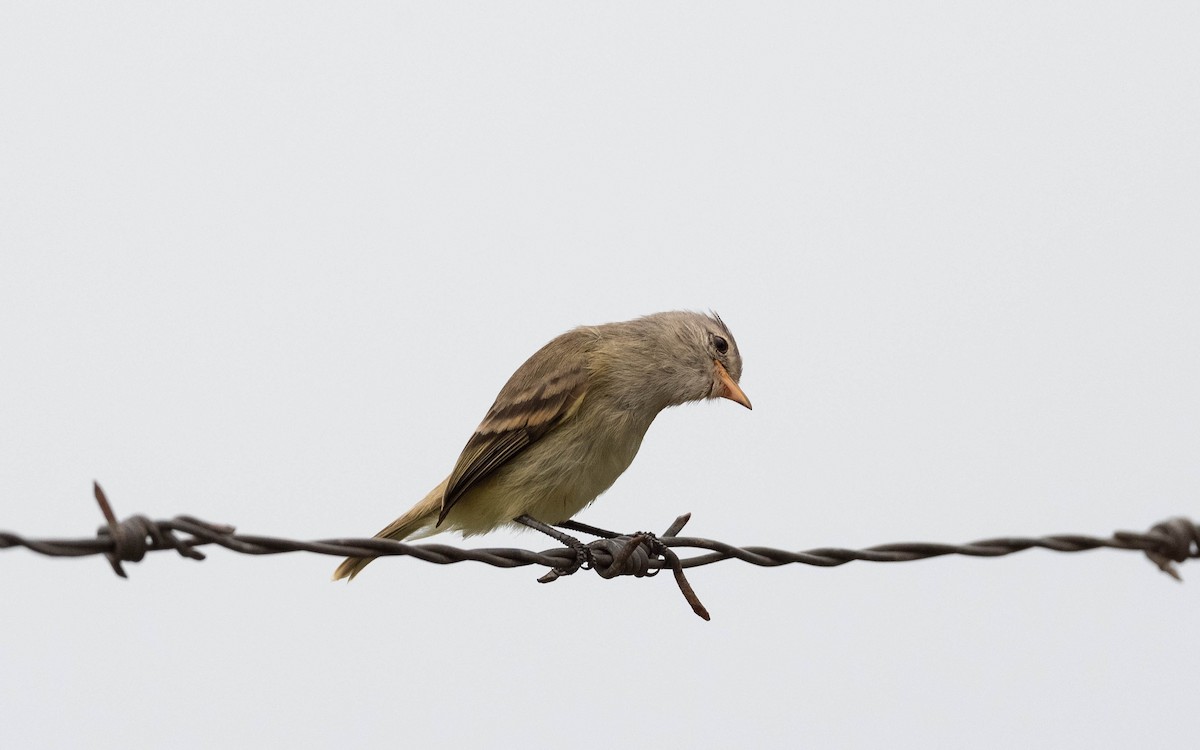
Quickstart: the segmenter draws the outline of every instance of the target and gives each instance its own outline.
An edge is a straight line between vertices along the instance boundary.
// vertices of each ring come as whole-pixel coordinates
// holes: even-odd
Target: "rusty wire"
[[[671,568],[681,591],[697,615],[709,620],[708,614],[684,576],[683,570],[732,559],[767,567],[796,563],[830,568],[854,561],[903,562],[949,555],[997,557],[1035,548],[1061,552],[1079,552],[1102,548],[1141,551],[1164,572],[1181,581],[1174,563],[1200,557],[1200,527],[1185,517],[1171,518],[1144,532],[1119,531],[1107,538],[1070,534],[1039,537],[999,537],[959,545],[932,543],[893,543],[858,549],[824,547],[799,552],[758,546],[740,547],[710,539],[677,536],[690,517],[690,513],[679,517],[661,536],[646,531],[621,536],[579,523],[567,523],[564,527],[603,537],[586,545],[586,569],[593,569],[604,579],[621,575],[652,576],[664,568]],[[119,522],[98,483],[93,492],[107,523],[94,537],[70,539],[28,539],[11,532],[0,531],[0,549],[22,547],[44,555],[62,557],[105,555],[118,576],[127,577],[121,563],[141,561],[147,552],[173,550],[186,557],[200,561],[206,556],[196,548],[212,544],[243,554],[262,555],[302,551],[335,556],[408,556],[440,565],[471,561],[506,568],[540,565],[551,570],[539,580],[547,583],[580,568],[578,552],[567,547],[538,552],[511,548],[464,549],[442,544],[416,545],[376,538],[342,538],[308,541],[236,533],[233,526],[210,523],[185,515],[157,522],[139,514]],[[680,559],[674,549],[706,549],[706,553]]]

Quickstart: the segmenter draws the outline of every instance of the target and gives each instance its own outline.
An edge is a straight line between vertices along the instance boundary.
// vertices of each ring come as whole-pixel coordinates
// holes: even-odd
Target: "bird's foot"
[[[575,558],[573,562],[565,566],[554,568],[537,580],[542,583],[548,583],[556,580],[560,577],[570,575],[582,568],[591,570],[594,560],[591,548],[578,539],[562,532],[526,514],[514,518],[514,521],[545,534],[573,550],[575,554]]]
[[[575,552],[575,559],[570,565],[552,569],[536,580],[541,583],[550,583],[562,576],[570,575],[581,569],[589,570],[593,567],[594,561],[591,548],[577,540],[567,545]]]

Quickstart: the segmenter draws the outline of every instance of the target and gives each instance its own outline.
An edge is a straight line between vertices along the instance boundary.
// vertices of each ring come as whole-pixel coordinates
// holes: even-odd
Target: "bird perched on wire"
[[[509,379],[462,452],[450,475],[412,508],[377,534],[377,539],[408,540],[452,529],[468,537],[511,524],[549,524],[565,522],[601,495],[632,462],[653,419],[665,408],[691,401],[724,397],[751,409],[751,403],[738,385],[743,364],[732,333],[717,315],[678,311],[658,313],[624,322],[576,328],[553,339],[524,362]],[[333,580],[354,578],[374,557],[350,557],[337,568]]]

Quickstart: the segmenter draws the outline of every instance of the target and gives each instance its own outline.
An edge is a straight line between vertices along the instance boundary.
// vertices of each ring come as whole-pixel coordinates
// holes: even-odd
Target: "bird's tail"
[[[447,481],[443,482],[412,508],[374,536],[378,538],[400,541],[416,537],[426,536],[433,532],[439,514]],[[338,566],[333,576],[334,581],[344,579],[351,580],[377,557],[348,557]]]

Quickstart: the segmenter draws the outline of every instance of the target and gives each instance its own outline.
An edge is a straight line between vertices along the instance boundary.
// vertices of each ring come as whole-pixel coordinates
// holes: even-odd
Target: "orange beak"
[[[718,386],[715,390],[714,395],[731,400],[742,405],[748,409],[752,409],[751,403],[737,383],[734,381],[725,368],[719,361],[714,360],[715,369],[718,381]]]

